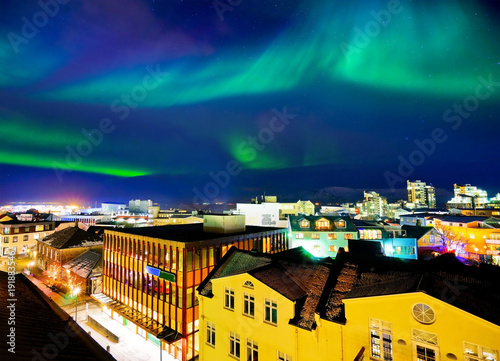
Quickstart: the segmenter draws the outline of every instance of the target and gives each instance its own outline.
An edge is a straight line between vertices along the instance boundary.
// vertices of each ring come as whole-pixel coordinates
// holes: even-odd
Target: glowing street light
[[[75,322],[77,322],[77,309],[78,297],[77,299],[79,292],[80,294],[80,287],[77,287],[73,289],[73,294],[76,298],[75,307]]]

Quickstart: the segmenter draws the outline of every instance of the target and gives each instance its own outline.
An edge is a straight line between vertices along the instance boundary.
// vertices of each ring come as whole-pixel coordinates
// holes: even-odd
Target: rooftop
[[[44,238],[42,242],[52,247],[59,249],[73,248],[80,247],[86,247],[98,245],[102,243],[95,234],[90,233],[81,229],[77,226],[65,228],[50,235]]]
[[[310,330],[315,328],[314,314],[333,322],[343,323],[347,322],[343,299],[407,293],[422,292],[500,326],[500,293],[496,290],[500,289],[500,269],[496,268],[466,266],[459,262],[453,254],[445,254],[429,261],[405,260],[389,257],[377,257],[343,252],[339,252],[335,260],[329,258],[315,259],[300,247],[295,249],[275,254],[267,254],[238,250],[233,246],[197,288],[200,294],[207,297],[213,297],[211,280],[246,273],[254,277],[295,303],[296,307],[294,318],[289,323]]]
[[[195,223],[193,224],[170,225],[162,226],[129,228],[119,228],[108,231],[110,231],[141,236],[161,239],[180,242],[187,242],[208,240],[226,237],[252,234],[256,233],[281,230],[280,228],[252,226],[247,226],[245,231],[227,234],[215,233],[203,231],[203,223]]]
[[[73,273],[83,278],[88,278],[96,268],[102,267],[102,254],[98,252],[92,251],[87,251],[70,261],[64,264],[63,267]]]

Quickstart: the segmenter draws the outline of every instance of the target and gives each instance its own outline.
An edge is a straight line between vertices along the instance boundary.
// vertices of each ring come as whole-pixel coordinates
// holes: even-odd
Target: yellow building
[[[301,247],[273,255],[242,251],[232,248],[198,287],[200,295],[200,361],[245,360],[311,361],[330,360],[413,360],[420,361],[453,360],[482,360],[499,361],[500,339],[500,318],[499,305],[500,270],[483,270],[462,265],[448,254],[431,261],[406,261],[383,257],[366,257],[340,252],[336,259],[311,259]]]
[[[500,264],[500,219],[496,218],[476,217],[468,217],[460,216],[458,217],[444,217],[441,219],[436,219],[435,227],[442,233],[447,240],[448,250],[454,252],[463,257],[476,260],[482,262],[488,262],[496,264]]]

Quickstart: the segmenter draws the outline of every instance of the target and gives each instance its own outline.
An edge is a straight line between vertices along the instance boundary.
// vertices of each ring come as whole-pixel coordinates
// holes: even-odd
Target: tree
[[[452,252],[461,257],[468,258],[468,252],[467,247],[470,241],[470,238],[465,237],[463,233],[458,233],[457,230],[452,227],[444,225],[440,223],[435,225],[435,227],[438,232],[447,252]]]

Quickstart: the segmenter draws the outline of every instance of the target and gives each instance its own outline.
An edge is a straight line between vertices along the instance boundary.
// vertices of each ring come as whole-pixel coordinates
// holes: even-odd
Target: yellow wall
[[[416,293],[343,300],[346,306],[347,323],[344,336],[345,360],[353,360],[360,348],[365,347],[365,359],[370,359],[370,336],[369,319],[374,318],[392,323],[393,355],[393,360],[412,360],[414,345],[412,338],[412,328],[438,334],[438,347],[441,360],[447,360],[446,354],[451,353],[457,356],[458,360],[463,360],[463,342],[468,342],[495,349],[500,351],[500,327],[492,324],[473,315],[452,306],[442,301],[420,292]],[[424,303],[428,305],[435,311],[436,317],[435,322],[429,325],[421,324],[412,317],[412,306],[417,303]],[[443,297],[454,297],[453,293],[444,291]],[[397,340],[403,340],[407,345],[401,345]]]
[[[496,239],[500,239],[500,229],[484,228],[465,227],[451,226],[444,226],[448,229],[456,236],[459,242],[468,241],[465,250],[471,254],[486,254],[488,250],[494,250],[499,246],[492,244],[487,244],[484,239],[491,239],[493,234]],[[471,234],[473,238],[471,238]]]
[[[326,329],[309,331],[287,324],[294,315],[294,303],[254,278],[247,274],[244,274],[212,280],[214,298],[200,297],[200,307],[202,315],[200,321],[200,351],[201,361],[235,360],[229,354],[229,331],[237,332],[240,336],[241,351],[240,360],[247,360],[246,339],[248,338],[258,342],[259,354],[259,360],[277,360],[277,352],[280,351],[292,356],[293,360],[324,360],[328,359],[337,360],[333,355],[340,347],[327,347],[340,334],[338,330]],[[264,298],[269,298],[278,302],[278,321],[276,326],[264,322]],[[243,315],[243,292],[254,294],[255,300],[255,314],[254,318]],[[235,290],[235,311],[224,310],[224,287],[229,287]],[[214,322],[216,329],[216,344],[215,348],[206,344],[206,321]],[[249,279],[254,285],[254,289],[250,289],[242,285]]]

